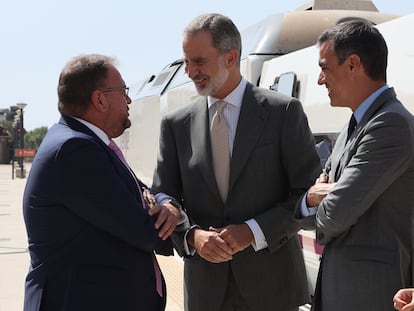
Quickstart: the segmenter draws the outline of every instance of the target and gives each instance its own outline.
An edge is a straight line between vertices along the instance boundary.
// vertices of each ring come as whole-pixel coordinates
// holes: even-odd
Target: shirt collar
[[[243,77],[240,82],[235,89],[226,96],[223,100],[227,102],[229,104],[238,108],[240,108],[242,103],[244,93],[247,85],[247,82]],[[208,104],[208,108],[209,108],[218,101],[220,100],[220,99],[209,96],[207,98]]]
[[[95,134],[107,145],[109,145],[110,141],[110,140],[104,131],[89,122],[79,118],[75,117],[72,117],[83,124],[91,130]]]
[[[353,113],[357,122],[357,124],[361,121],[364,115],[369,108],[373,103],[378,96],[387,89],[390,87],[388,85],[384,85],[373,93],[366,99],[362,102],[358,108]]]

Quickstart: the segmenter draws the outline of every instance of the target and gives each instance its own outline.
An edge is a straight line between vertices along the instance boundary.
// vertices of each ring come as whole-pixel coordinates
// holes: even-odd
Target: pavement
[[[16,178],[16,174],[12,175],[12,164],[0,164],[0,311],[20,311],[23,309],[24,287],[24,281],[29,265],[29,255],[27,249],[27,239],[22,212],[22,199],[26,178]],[[181,259],[175,256],[167,257],[161,256],[157,256],[158,260],[167,283],[167,311],[183,311],[183,264]],[[24,164],[28,175],[30,172],[30,164]]]

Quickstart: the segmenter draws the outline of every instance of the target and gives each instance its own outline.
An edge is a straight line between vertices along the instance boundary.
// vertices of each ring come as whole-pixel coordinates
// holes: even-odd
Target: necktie
[[[108,145],[110,149],[114,151],[114,152],[122,162],[126,164],[127,163],[125,158],[122,152],[115,142],[112,140],[111,139],[109,144],[110,145]]]
[[[353,132],[354,131],[357,124],[356,120],[354,116],[354,114],[352,114],[349,122],[348,131],[347,141],[348,141]]]
[[[216,113],[213,115],[211,127],[211,135],[212,155],[214,172],[217,184],[223,201],[225,202],[227,198],[229,184],[230,166],[230,151],[228,137],[228,132],[227,123],[222,113],[223,109],[227,103],[223,100],[216,102]]]
[[[161,271],[158,263],[154,253],[152,253],[152,258],[156,279],[156,288],[158,293],[162,298],[163,296],[162,281]],[[112,139],[109,144],[109,148],[114,151],[114,152],[123,163],[130,169],[122,152],[115,142]],[[142,204],[144,208],[146,207],[140,187],[138,181],[136,181],[138,186],[139,191]],[[134,177],[135,179],[135,175],[133,175]]]

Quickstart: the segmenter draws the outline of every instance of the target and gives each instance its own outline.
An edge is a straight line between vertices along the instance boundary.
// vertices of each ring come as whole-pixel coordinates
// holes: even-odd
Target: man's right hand
[[[306,199],[306,203],[308,207],[314,207],[318,206],[321,202],[331,191],[335,185],[335,183],[328,183],[327,177],[324,173],[320,175],[320,176],[316,181],[314,185],[308,190]]]
[[[401,311],[410,311],[414,310],[414,288],[403,288],[405,289],[400,289],[395,295],[393,299],[395,309]]]
[[[203,230],[199,228],[194,228],[188,235],[188,243],[192,246],[201,257],[208,261],[213,263],[217,263],[226,262],[232,260],[233,251],[219,235],[219,233],[213,231],[209,231]]]

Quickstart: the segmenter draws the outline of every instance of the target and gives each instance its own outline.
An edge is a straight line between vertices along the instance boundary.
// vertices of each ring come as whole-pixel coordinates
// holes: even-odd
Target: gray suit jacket
[[[328,170],[337,184],[329,195],[320,204],[316,217],[316,229],[318,242],[325,245],[315,296],[314,310],[337,311],[393,310],[392,297],[399,288],[413,285],[413,268],[412,264],[413,246],[414,176],[414,118],[397,99],[393,89],[388,89],[379,96],[368,110],[346,144],[347,128],[343,130],[339,136],[330,159],[327,164]]]
[[[231,162],[230,184],[228,198],[225,204],[221,200],[212,168],[212,164],[207,102],[204,98],[166,117],[162,122],[158,163],[154,176],[153,190],[166,193],[180,199],[192,222],[207,230],[209,226],[221,227],[231,224],[239,224],[253,217],[263,230],[269,248],[256,252],[250,247],[235,255],[230,263],[212,264],[197,255],[185,259],[185,302],[187,310],[207,311],[218,310],[223,300],[230,270],[244,298],[253,310],[283,310],[308,302],[310,297],[307,285],[304,263],[297,237],[299,226],[293,215],[296,202],[313,182],[320,171],[319,159],[314,147],[314,141],[299,101],[248,84],[245,93],[240,113]],[[183,235],[174,237],[176,250],[183,255]]]

